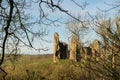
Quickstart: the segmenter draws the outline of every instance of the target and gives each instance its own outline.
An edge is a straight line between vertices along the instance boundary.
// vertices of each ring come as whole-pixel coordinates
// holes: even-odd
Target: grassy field
[[[7,73],[6,79],[11,80],[36,80],[34,79],[39,80],[39,78],[45,78],[41,76],[43,75],[42,72],[44,71],[52,65],[53,65],[52,60],[52,56],[50,55],[22,55],[20,56],[18,58],[18,56],[14,58],[15,57],[6,57],[6,59],[3,65],[2,66],[2,67]]]
[[[86,60],[85,64],[84,62],[74,62],[74,63],[68,59],[64,59],[57,63],[53,63],[53,60],[52,55],[48,54],[44,55],[26,55],[12,56],[8,57],[6,56],[4,63],[2,66],[3,69],[7,72],[7,76],[4,78],[7,80],[115,80],[116,77],[116,80],[119,80],[119,74],[117,77],[117,72],[118,74],[120,69],[120,67],[116,68],[116,70],[112,70],[114,69],[110,68],[109,63],[104,63],[104,61],[100,62],[101,63],[88,62]],[[3,79],[1,76],[1,75],[5,75],[4,74],[1,70],[0,72],[0,80],[4,80]]]
[[[58,77],[59,70],[68,66],[66,64],[70,63],[69,62],[69,60],[62,60],[58,63],[54,64],[56,63],[53,63],[53,60],[52,55],[21,55],[19,56],[14,57],[14,56],[8,58],[7,56],[6,59],[3,65],[2,64],[2,68],[7,72],[6,80],[57,80],[55,79],[60,80]]]

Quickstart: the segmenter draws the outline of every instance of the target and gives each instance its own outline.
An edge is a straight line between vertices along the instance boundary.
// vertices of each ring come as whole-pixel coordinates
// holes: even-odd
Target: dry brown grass
[[[17,59],[13,61],[13,65],[9,60],[5,61],[5,62],[2,67],[8,74],[6,77],[6,80],[96,80],[94,79],[100,80],[107,79],[112,80],[116,80],[109,75],[110,73],[111,75],[113,74],[109,72],[109,70],[113,71],[114,71],[113,73],[119,73],[119,69],[117,67],[118,71],[114,70],[113,70],[109,67],[111,66],[110,63],[105,62],[101,60],[100,62],[97,62],[92,59],[85,62],[73,62],[70,60],[66,59],[60,60],[60,62],[55,64],[52,59],[52,55],[22,55]],[[110,69],[108,70],[104,68],[106,68]],[[119,77],[117,77],[118,79],[119,80]],[[15,69],[14,67],[15,64]],[[116,74],[118,75],[120,74]]]

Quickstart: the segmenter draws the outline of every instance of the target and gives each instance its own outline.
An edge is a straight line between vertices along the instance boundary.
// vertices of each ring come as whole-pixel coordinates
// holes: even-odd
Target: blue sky
[[[60,37],[60,40],[65,42],[68,43],[68,33],[69,33],[65,27],[67,25],[61,24],[60,23],[58,27],[56,27],[53,25],[49,26],[48,28],[49,32],[48,36],[47,36],[43,39],[47,39],[51,42],[49,43],[38,40],[37,39],[35,43],[34,41],[34,46],[39,47],[39,44],[43,43],[41,44],[45,47],[49,47],[49,51],[46,52],[42,51],[40,53],[36,51],[32,50],[34,49],[29,49],[25,47],[22,52],[23,53],[37,54],[48,53],[53,53],[53,36],[54,32],[58,32]],[[107,5],[104,3],[112,4],[112,3],[116,1],[114,0],[86,0],[86,1],[88,4],[88,5],[84,11],[85,13],[86,11],[90,12],[91,15],[95,15],[98,10],[98,8],[102,9],[103,10],[109,9],[111,7]],[[81,9],[73,3],[72,4],[71,0],[64,0],[61,6],[65,9],[68,10],[69,10],[70,13],[74,15],[75,15],[81,12]],[[57,10],[56,12],[52,13],[52,12],[48,10],[46,10],[46,12],[49,11],[50,15],[51,16],[48,18],[54,19],[60,19],[61,22],[64,22],[68,20],[71,17]],[[32,6],[31,11],[28,10],[27,12],[32,14],[30,15],[34,15],[34,18],[39,18],[38,15],[39,17],[39,13],[38,9],[39,11],[38,4],[37,6],[36,4]],[[91,41],[92,41],[97,38],[98,38],[96,34],[95,35],[94,31],[90,31],[89,34],[88,34],[83,38],[83,42],[88,41],[86,40]],[[84,2],[84,0],[83,1],[81,0],[74,0],[78,3],[80,3]],[[109,13],[110,17],[111,15],[115,15],[113,11],[110,11]],[[36,29],[38,28],[33,28]],[[36,26],[38,26],[37,24]]]

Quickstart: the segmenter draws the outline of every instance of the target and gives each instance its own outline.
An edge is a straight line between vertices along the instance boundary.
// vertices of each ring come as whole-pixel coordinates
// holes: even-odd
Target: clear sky
[[[48,47],[50,49],[46,52],[42,51],[40,53],[36,51],[35,51],[32,49],[24,48],[22,52],[23,53],[37,54],[48,53],[53,53],[53,34],[54,32],[58,32],[60,37],[60,40],[65,42],[68,43],[68,32],[66,28],[64,27],[67,25],[61,24],[60,23],[58,27],[57,25],[57,27],[53,25],[48,27],[49,32],[48,36],[44,37],[44,39],[46,39],[50,41],[48,44],[48,42],[44,42],[40,40],[36,40],[36,42],[34,42],[34,46],[39,47],[39,44],[41,44],[41,42],[44,47]],[[85,1],[89,4],[88,5],[84,11],[84,12],[88,11],[91,15],[95,15],[98,10],[98,8],[102,10],[106,10],[110,8],[111,6],[106,5],[106,3],[109,4],[111,4],[115,2],[115,0],[87,0]],[[81,12],[81,9],[73,3],[72,4],[71,0],[64,0],[61,6],[62,6],[64,9],[69,10],[70,13],[74,15],[75,15]],[[61,22],[65,22],[71,17],[67,15],[58,11],[57,11],[53,13],[49,12],[50,13],[50,17],[48,18],[55,19],[60,19]],[[27,11],[28,13],[30,12],[32,16],[33,14],[34,16],[34,18],[39,18],[38,15],[39,17],[39,13],[38,9],[39,11],[38,5],[33,5],[31,9],[31,11]],[[83,42],[87,40],[89,41],[93,41],[94,39],[98,38],[96,34],[95,35],[94,31],[90,31],[89,34],[86,35]],[[85,0],[81,1],[83,0],[74,0],[78,3],[83,3],[84,1]],[[112,16],[110,15],[114,15],[116,14],[112,11],[109,11],[109,15]],[[38,29],[36,28],[38,27],[34,28],[34,29]],[[36,26],[38,26],[37,24]],[[46,11],[47,13],[47,10]]]

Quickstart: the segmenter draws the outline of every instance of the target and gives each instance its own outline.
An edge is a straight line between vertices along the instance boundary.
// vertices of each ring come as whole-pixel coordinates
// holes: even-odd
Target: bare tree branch
[[[9,34],[8,35],[8,31],[11,21],[13,10],[14,6],[13,8],[13,2],[14,4],[13,0],[9,0],[10,4],[10,6],[9,17],[7,21],[7,26],[3,29],[5,29],[5,34],[6,32],[3,42],[2,55],[2,57],[0,62],[0,66],[1,66],[4,60],[5,50],[5,46],[7,38]]]

